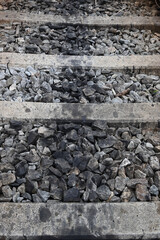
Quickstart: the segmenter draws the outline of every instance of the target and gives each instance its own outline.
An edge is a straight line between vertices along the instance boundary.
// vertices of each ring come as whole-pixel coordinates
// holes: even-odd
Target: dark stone
[[[52,166],[48,169],[52,172],[52,173],[58,177],[61,177],[62,175],[62,173],[57,169]]]
[[[63,190],[60,188],[57,188],[53,189],[50,193],[50,197],[54,199],[55,200],[62,200],[63,194]]]
[[[31,201],[32,199],[31,195],[28,193],[26,192],[22,194],[22,197],[25,199],[27,199]]]
[[[76,167],[81,171],[85,171],[89,160],[86,156],[82,156],[78,157],[78,156],[74,158],[73,161],[73,166]]]
[[[62,158],[57,159],[55,161],[55,166],[63,173],[67,173],[70,169],[71,171],[71,167],[67,161]]]
[[[66,137],[67,139],[73,141],[77,141],[79,137],[76,130],[72,129],[74,130],[70,130],[72,131],[68,133]]]
[[[78,179],[75,174],[72,173],[72,174],[68,176],[68,186],[71,187],[75,187],[78,181]]]
[[[36,189],[33,182],[31,180],[27,179],[26,178],[25,188],[26,192],[31,193],[29,194],[36,193]]]
[[[105,201],[108,200],[109,196],[110,198],[111,192],[108,186],[104,185],[101,185],[97,190],[96,192],[98,196],[100,199],[101,200]]]
[[[33,45],[29,45],[25,47],[25,52],[28,53],[36,53],[38,51],[38,47]]]
[[[90,191],[89,192],[89,196],[88,200],[91,202],[95,202],[98,201],[98,196],[96,192],[97,191],[92,190]]]
[[[21,177],[23,177],[27,174],[28,170],[28,165],[25,160],[24,160],[20,162],[15,166],[16,172],[16,176]]]
[[[27,141],[29,145],[31,144],[35,145],[33,144],[36,144],[38,137],[38,132],[32,131],[31,131],[28,136]]]
[[[77,37],[75,32],[67,32],[66,36],[68,36],[66,37],[72,40],[76,39]]]
[[[99,147],[103,149],[104,148],[110,148],[111,147],[116,143],[117,139],[113,136],[109,136],[105,139],[98,139],[98,143]]]
[[[17,143],[16,146],[16,151],[19,153],[26,152],[27,150],[26,146],[25,145],[21,143]]]
[[[18,131],[22,129],[22,122],[14,120],[11,120],[10,123],[10,127]]]
[[[69,190],[65,191],[64,190],[64,194],[63,198],[64,202],[79,202],[80,200],[80,193],[78,189],[76,188],[70,188]]]

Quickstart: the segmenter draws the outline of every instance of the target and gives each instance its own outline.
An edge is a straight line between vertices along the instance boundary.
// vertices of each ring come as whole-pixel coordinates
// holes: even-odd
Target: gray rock
[[[132,197],[132,193],[130,189],[127,187],[125,187],[121,195],[121,197],[122,201],[126,202],[130,201],[131,197]]]
[[[66,202],[79,202],[80,200],[80,193],[78,189],[74,187],[75,188],[71,188],[65,191],[64,192],[63,201]]]
[[[160,168],[160,166],[158,158],[155,156],[151,156],[150,159],[149,164],[150,162],[150,166],[151,166],[153,170],[159,170]]]
[[[52,166],[48,169],[56,176],[59,177],[63,176],[62,175],[62,173],[57,169]]]
[[[118,192],[122,192],[124,189],[126,185],[128,178],[125,178],[117,176],[115,180],[115,188]]]
[[[3,186],[2,188],[2,192],[4,197],[8,198],[12,197],[13,193],[13,192],[9,186]]]
[[[2,185],[8,185],[15,182],[16,180],[15,174],[11,173],[7,172],[9,173],[1,173],[0,175],[0,179],[2,179]]]
[[[151,197],[148,190],[146,185],[138,184],[136,186],[136,193],[135,191],[136,195],[136,198],[141,201],[147,201],[151,200]]]
[[[47,138],[54,135],[54,130],[46,128],[47,127],[41,126],[43,127],[39,127],[38,130],[38,134],[43,137]]]
[[[100,185],[102,186],[98,187],[96,192],[98,196],[100,199],[100,200],[107,201],[111,194],[111,192],[109,188],[110,187],[108,187],[105,185]]]
[[[103,149],[106,148],[110,148],[111,147],[116,143],[117,139],[113,136],[109,136],[105,139],[99,139],[98,142],[99,147]]]
[[[146,174],[140,170],[139,169],[135,171],[135,178],[141,179],[139,178],[145,179],[146,178]]]
[[[28,170],[28,165],[26,161],[24,160],[22,161],[15,165],[17,166],[15,166],[16,172],[16,176],[20,177],[24,177],[26,174]]]
[[[94,90],[93,88],[88,86],[89,87],[84,88],[83,91],[86,97],[92,96],[95,92],[95,88]]]
[[[50,197],[54,199],[55,200],[60,200],[61,201],[63,197],[63,190],[60,188],[56,188],[51,191],[53,192],[50,192]]]
[[[39,189],[38,188],[37,194],[42,200],[43,202],[47,202],[48,198],[49,200],[50,194],[51,193],[44,191],[43,191]]]
[[[89,161],[87,166],[89,170],[93,171],[97,169],[99,165],[97,159],[95,158],[91,158]]]
[[[131,188],[135,188],[137,184],[146,185],[148,184],[148,180],[146,179],[129,179],[127,182],[127,187]]]
[[[68,133],[66,137],[68,138],[66,139],[73,141],[77,141],[79,137],[76,130],[74,129],[72,129],[71,132]]]
[[[127,166],[131,165],[131,162],[126,158],[125,158],[120,165],[119,168],[127,167]]]
[[[160,192],[160,171],[156,171],[154,177],[154,183]]]
[[[71,187],[75,187],[78,181],[78,179],[74,173],[72,173],[72,174],[68,176],[68,186]]]
[[[65,173],[69,172],[71,169],[71,167],[67,161],[62,158],[58,158],[60,159],[55,159],[55,165],[58,169],[60,172]]]
[[[108,166],[112,165],[114,161],[113,162],[113,158],[104,158],[101,162],[103,165]]]
[[[154,185],[152,185],[149,190],[150,194],[154,196],[158,196],[159,195],[159,191],[157,187]]]

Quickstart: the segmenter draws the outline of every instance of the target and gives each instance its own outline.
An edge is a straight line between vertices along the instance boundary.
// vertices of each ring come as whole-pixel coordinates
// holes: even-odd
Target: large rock
[[[11,173],[1,173],[0,175],[0,179],[2,179],[2,185],[8,185],[15,182],[16,180],[15,174]]]
[[[151,197],[148,190],[146,185],[138,184],[136,186],[136,198],[141,201],[147,201],[151,200]]]
[[[75,188],[71,188],[68,190],[64,191],[64,195],[63,198],[64,202],[79,202],[80,200],[80,193],[78,189],[74,187]]]
[[[98,188],[96,192],[100,200],[107,201],[111,194],[111,192],[109,188],[109,187],[106,186],[106,185],[102,185],[99,187]]]
[[[71,167],[67,161],[62,158],[58,158],[60,159],[56,159],[55,162],[56,167],[63,173],[67,173],[70,169],[71,171]]]
[[[128,178],[125,178],[117,176],[115,180],[115,188],[118,192],[122,192],[124,189],[126,185]]]

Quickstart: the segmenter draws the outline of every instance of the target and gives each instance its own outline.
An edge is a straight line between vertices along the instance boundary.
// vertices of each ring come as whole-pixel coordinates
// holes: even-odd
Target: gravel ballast
[[[108,28],[103,27],[99,28],[83,26],[71,26],[55,25],[51,23],[48,23],[44,25],[27,24],[17,25],[16,23],[13,25],[1,25],[1,32],[0,51],[3,52],[31,53],[34,54],[43,53],[53,55],[51,54],[70,55],[92,55],[96,56],[119,55],[127,55],[138,54],[142,55],[153,54],[159,54],[160,50],[159,33],[154,33],[149,30],[140,30],[135,28],[127,29],[117,29],[112,27]]]
[[[160,179],[160,133],[159,129],[150,129],[140,124],[124,125],[109,125],[104,121],[96,121],[92,123],[84,123],[45,121],[18,121],[12,120],[9,122],[4,120],[0,122],[1,141],[0,142],[0,201],[27,202],[46,202],[49,200],[69,202],[99,202],[103,201],[112,202],[159,201]]]
[[[33,1],[21,0],[11,0],[7,1],[2,1],[1,10],[13,10],[26,12],[34,12],[36,13],[43,12],[46,14],[62,14],[67,16],[72,15],[78,15],[76,14],[83,15],[103,15],[105,14],[109,16],[129,16],[130,14],[135,15],[152,16],[159,15],[159,12],[154,0],[148,1],[144,0],[140,1],[126,1],[98,0],[97,1],[91,0],[86,0],[88,1],[83,0],[77,1],[75,0],[71,1],[67,0],[55,1],[45,1],[37,0]]]
[[[160,102],[160,78],[156,75],[138,74],[129,72],[124,73],[116,72],[111,72],[105,69],[80,69],[69,68],[55,69],[51,67],[49,68],[34,68],[30,66],[26,68],[12,68],[5,66],[0,66],[0,101],[17,101],[21,102],[25,101],[34,102],[73,103],[120,103],[139,103]]]

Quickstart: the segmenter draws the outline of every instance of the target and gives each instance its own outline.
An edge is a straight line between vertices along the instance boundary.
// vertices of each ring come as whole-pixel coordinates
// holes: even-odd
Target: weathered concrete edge
[[[160,17],[151,17],[131,16],[127,16],[115,17],[117,16],[108,17],[107,15],[102,17],[98,16],[81,16],[77,14],[77,15],[70,16],[56,15],[47,15],[42,13],[38,14],[32,13],[22,13],[14,11],[1,11],[0,14],[0,24],[19,22],[36,23],[41,23],[52,22],[52,24],[63,24],[82,25],[80,24],[91,26],[102,26],[109,27],[107,26],[124,27],[128,27],[128,28],[132,26],[145,29],[145,28],[153,30],[158,30],[160,26]]]
[[[72,104],[64,103],[50,103],[28,102],[21,102],[23,103],[16,102],[4,101],[0,101],[0,119],[36,119],[41,120],[39,119],[50,120],[48,119],[61,120],[86,121],[103,120],[116,123],[121,122],[137,122],[142,123],[140,122],[156,123],[160,121],[160,103],[135,103],[113,104],[84,104],[70,103]]]
[[[0,214],[0,237],[7,236],[12,239],[15,237],[24,237],[24,239],[40,239],[39,237],[43,236],[43,240],[48,239],[44,237],[54,237],[51,239],[64,239],[68,237],[67,239],[88,239],[112,239],[116,240],[125,239],[143,239],[143,240],[160,238],[160,202],[156,202],[116,203],[54,203],[51,202],[47,203],[4,203],[0,204],[1,209]]]
[[[34,54],[30,54],[10,53],[4,52],[0,54],[0,65],[4,65],[8,64],[8,66],[17,67],[15,66],[22,67],[26,67],[30,65],[35,66],[43,67],[47,66],[51,66],[55,68],[70,67],[80,67],[85,68],[89,67],[96,68],[104,68],[112,70],[130,70],[134,71],[137,70],[147,72],[147,71],[152,72],[160,72],[160,55],[137,55],[125,56],[121,55],[115,56],[70,56],[56,55]]]

